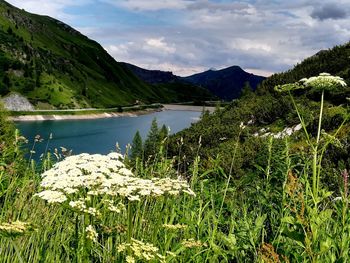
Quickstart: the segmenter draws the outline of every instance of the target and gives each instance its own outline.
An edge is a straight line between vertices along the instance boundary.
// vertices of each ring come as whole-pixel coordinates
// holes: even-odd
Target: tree
[[[243,87],[241,91],[240,98],[251,96],[253,94],[253,90],[249,82],[247,82],[249,81],[245,82]]]
[[[167,136],[168,138],[169,133],[168,135],[169,131],[168,128],[164,125],[163,125],[159,132],[159,141],[162,142]]]
[[[0,95],[5,95],[9,92],[9,88],[1,83],[0,84]]]
[[[134,137],[132,142],[131,153],[130,157],[131,161],[135,162],[137,158],[141,158],[142,160],[143,154],[143,144],[141,136],[139,132],[140,131],[137,131]]]
[[[155,117],[152,122],[150,130],[145,141],[144,148],[145,155],[146,157],[148,156],[157,154],[158,152],[160,142],[159,138],[160,136],[157,121]]]

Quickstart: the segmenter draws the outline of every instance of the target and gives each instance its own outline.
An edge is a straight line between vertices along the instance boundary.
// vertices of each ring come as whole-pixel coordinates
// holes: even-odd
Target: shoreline
[[[152,109],[148,109],[130,112],[115,112],[93,113],[88,114],[68,115],[70,114],[64,115],[60,114],[40,115],[30,115],[10,116],[9,119],[15,122],[38,121],[49,121],[70,120],[78,120],[101,119],[107,118],[128,117],[136,117],[142,115],[163,111],[169,110],[186,111],[196,111],[201,112],[203,109],[203,107],[211,112],[213,112],[215,108],[214,107],[194,106],[184,105],[164,104],[162,108]]]
[[[147,114],[161,111],[161,109],[148,109],[150,110],[145,110],[130,112],[120,112],[122,113],[115,112],[93,113],[89,114],[69,115],[70,114],[64,115],[55,114],[49,115],[30,115],[12,116],[8,117],[13,121],[15,122],[38,121],[48,121],[71,120],[78,120],[101,119],[109,118],[126,117],[136,117],[138,116]]]

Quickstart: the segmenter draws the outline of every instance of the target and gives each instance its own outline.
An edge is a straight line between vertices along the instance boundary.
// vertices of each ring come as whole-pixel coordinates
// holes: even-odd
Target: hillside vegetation
[[[266,140],[260,136],[251,136],[255,134],[263,135],[269,132],[276,134],[286,128],[298,125],[300,121],[288,94],[280,94],[273,89],[276,85],[296,82],[303,78],[317,75],[323,72],[327,72],[333,75],[342,77],[349,85],[350,81],[348,58],[350,54],[350,43],[326,51],[322,51],[315,55],[306,59],[289,71],[273,75],[265,80],[255,93],[246,88],[239,100],[233,102],[227,107],[212,114],[203,113],[202,120],[171,138],[171,153],[175,154],[178,152],[176,142],[182,138],[184,145],[182,151],[188,160],[193,160],[195,155],[192,150],[198,143],[200,136],[202,146],[199,152],[205,163],[207,160],[220,159],[219,164],[225,167],[225,172],[230,169],[230,159],[242,122],[247,128],[240,137],[241,145],[233,168],[236,175],[246,174],[247,169],[253,169],[259,157],[261,141]],[[350,89],[346,87],[332,92],[326,91],[323,127],[325,131],[330,132],[338,126],[347,115],[347,97],[350,97]],[[295,100],[304,116],[308,129],[314,134],[317,129],[320,96],[320,92],[304,89],[294,91]],[[297,142],[294,147],[302,147],[303,143],[299,141],[301,135],[296,135]],[[344,130],[343,138],[346,142],[347,134]]]
[[[199,89],[191,90],[191,86],[175,89],[171,87],[163,88],[150,85],[137,78],[130,70],[117,62],[96,42],[88,38],[69,26],[50,17],[31,14],[10,5],[4,1],[0,1],[0,78],[2,82],[0,86],[0,95],[4,96],[10,92],[17,92],[24,95],[39,108],[62,108],[109,107],[132,104],[136,101],[141,101],[145,103],[156,102],[167,102],[182,101],[183,91],[187,94],[186,101],[191,100],[191,93],[195,93],[199,96],[212,97],[205,89],[198,93]]]

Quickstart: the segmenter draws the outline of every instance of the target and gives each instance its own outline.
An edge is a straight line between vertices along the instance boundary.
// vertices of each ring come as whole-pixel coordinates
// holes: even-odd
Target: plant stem
[[[131,242],[132,230],[132,218],[131,207],[131,203],[132,202],[128,201],[128,206],[127,210],[128,216],[128,228],[127,237],[127,241],[130,245]]]
[[[320,174],[320,169],[317,169],[318,165],[322,165],[318,163],[318,150],[321,132],[322,119],[324,102],[324,91],[322,91],[321,100],[320,112],[319,116],[318,129],[317,135],[316,144],[313,150],[313,163],[312,168],[313,178],[312,187],[313,197],[316,205],[317,205],[318,195],[318,191],[319,187],[318,183]]]
[[[10,239],[13,246],[15,250],[17,256],[20,263],[24,263],[24,262],[21,256],[19,249],[16,244],[12,239]]]

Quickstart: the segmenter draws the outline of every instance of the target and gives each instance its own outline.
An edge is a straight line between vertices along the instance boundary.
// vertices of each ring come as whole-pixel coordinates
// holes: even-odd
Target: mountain
[[[258,76],[245,72],[239,66],[234,66],[220,70],[213,69],[200,73],[186,77],[180,77],[175,75],[171,72],[156,70],[148,70],[130,64],[124,63],[123,65],[129,69],[142,80],[150,84],[161,84],[163,85],[171,83],[176,83],[179,85],[191,84],[195,86],[204,88],[219,98],[226,100],[230,100],[237,98],[241,95],[241,91],[245,84],[248,82],[254,91],[260,83],[266,78],[264,77]]]
[[[168,71],[154,70],[148,70],[128,63],[122,62],[121,64],[132,71],[134,74],[147,83],[152,84],[161,84],[179,81],[179,77],[174,75],[173,73]]]
[[[4,96],[10,92],[20,93],[26,97],[38,108],[70,108],[93,107],[111,107],[129,104],[133,104],[137,100],[145,103],[156,102],[172,102],[184,100],[191,100],[192,96],[184,98],[182,91],[173,87],[161,87],[148,84],[137,77],[125,66],[117,62],[96,42],[83,35],[71,27],[51,17],[32,14],[11,5],[4,1],[0,0],[0,81],[0,95]],[[189,93],[186,86],[185,94],[195,94],[197,89]],[[203,93],[208,94],[204,89]]]
[[[325,93],[325,98],[322,123],[322,129],[330,134],[345,121],[343,128],[339,136],[344,144],[342,150],[335,148],[335,152],[327,152],[327,156],[338,163],[340,159],[345,158],[344,162],[349,164],[350,140],[350,128],[347,99],[350,95],[350,65],[349,61],[350,53],[350,43],[317,53],[286,72],[275,74],[263,81],[256,91],[230,103],[227,107],[212,114],[203,115],[200,121],[194,124],[189,128],[171,137],[169,156],[178,154],[178,145],[181,140],[182,146],[181,151],[186,157],[186,162],[191,163],[196,157],[197,151],[192,150],[197,148],[199,137],[201,141],[201,146],[198,152],[204,164],[215,156],[219,159],[217,165],[221,167],[228,173],[233,169],[232,174],[238,176],[246,174],[257,164],[264,168],[266,164],[265,156],[267,151],[265,145],[263,148],[261,143],[269,134],[277,134],[286,130],[294,129],[300,122],[292,101],[288,94],[282,94],[273,90],[276,85],[295,82],[305,77],[317,76],[321,73],[325,72],[344,78],[348,87]],[[299,109],[309,133],[313,136],[317,135],[320,109],[320,95],[317,91],[299,90],[293,93],[294,100]],[[295,136],[291,136],[287,146],[293,151],[308,146],[301,132]],[[236,156],[233,168],[231,163],[233,151]],[[242,122],[245,127],[244,131],[239,130]],[[300,141],[294,143],[295,138]],[[236,146],[239,141],[239,147]]]
[[[191,83],[208,89],[212,93],[217,96],[225,100],[231,100],[239,97],[242,89],[247,81],[254,91],[260,83],[266,78],[264,77],[255,75],[244,71],[238,66],[233,66],[224,69],[218,70],[210,70],[182,78],[184,80]]]
[[[133,72],[136,76],[147,83],[152,85],[156,87],[160,90],[166,91],[169,95],[177,96],[178,100],[183,101],[192,101],[201,103],[204,101],[213,100],[217,100],[218,98],[205,88],[195,85],[185,81],[180,77],[175,75],[171,72],[167,71],[155,70],[150,70],[144,69],[128,63],[122,63],[122,65]]]

